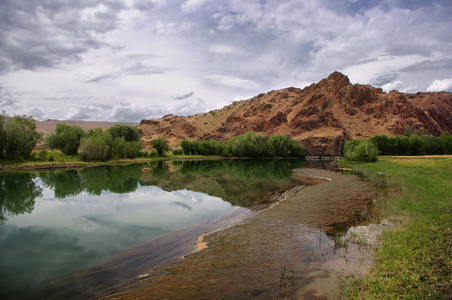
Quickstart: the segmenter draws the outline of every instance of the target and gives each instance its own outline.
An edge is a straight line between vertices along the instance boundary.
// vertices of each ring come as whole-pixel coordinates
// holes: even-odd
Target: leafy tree
[[[33,149],[42,138],[42,134],[37,132],[35,122],[31,117],[27,117],[23,115],[17,115],[11,118],[9,118],[4,112],[0,116],[0,158],[16,159],[22,156],[25,157],[29,157]]]
[[[343,155],[345,159],[351,161],[355,161],[374,162],[378,160],[378,149],[371,141],[362,139],[355,139],[346,142],[343,149]]]
[[[443,150],[443,154],[452,154],[452,136],[446,131],[444,131],[438,138],[439,143],[441,146]]]
[[[388,136],[383,134],[379,134],[371,137],[368,139],[378,148],[379,152],[379,154],[384,155],[390,155],[394,150],[393,140],[391,140]]]
[[[87,134],[88,137],[82,138],[79,150],[79,154],[81,159],[85,161],[106,161],[110,158],[112,141],[112,136],[107,132],[103,132],[96,129]]]
[[[443,152],[441,146],[439,142],[439,139],[431,135],[428,135],[424,134],[420,136],[423,141],[424,146],[422,152],[427,155],[436,155],[443,154]]]
[[[68,125],[64,123],[60,123],[56,125],[55,132],[51,134],[47,137],[45,141],[48,147],[52,149],[59,149],[63,154],[70,155],[76,155],[78,149],[80,145],[80,141],[84,134],[84,130],[80,127],[76,125]]]
[[[140,139],[140,134],[138,129],[134,126],[117,124],[111,127],[107,130],[106,130],[112,137],[114,139],[122,137],[124,138],[126,142],[130,142],[137,141],[137,143]]]
[[[169,150],[169,146],[168,142],[165,138],[161,137],[159,137],[157,138],[152,140],[151,142],[151,146],[157,151],[159,156],[163,156],[165,152]]]
[[[182,150],[185,155],[189,155],[191,154],[190,143],[187,139],[183,139],[180,144],[180,146]]]
[[[306,152],[306,148],[299,143],[288,136],[284,135],[274,135],[270,140],[270,144],[272,148],[272,152],[274,156],[285,157],[303,157]]]
[[[205,140],[200,143],[199,144],[199,154],[204,155],[218,155],[220,152],[220,144],[216,141],[212,139],[208,139],[210,140]]]

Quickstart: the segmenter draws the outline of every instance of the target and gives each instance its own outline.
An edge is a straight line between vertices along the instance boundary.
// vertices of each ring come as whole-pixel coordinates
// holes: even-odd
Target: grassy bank
[[[87,162],[83,161],[77,156],[66,155],[62,154],[57,151],[46,151],[46,156],[44,160],[40,155],[40,150],[34,152],[30,158],[26,159],[20,158],[21,159],[8,160],[4,159],[0,160],[0,171],[34,170],[49,169],[75,168],[91,166],[114,165],[140,163],[153,161],[166,160],[189,159],[200,159],[207,158],[204,156],[197,156],[177,155],[169,154],[163,157],[146,155],[131,159],[112,159],[104,162],[98,161]],[[210,158],[216,158],[215,156]]]
[[[452,299],[452,157],[419,158],[409,157],[383,157],[376,163],[356,163],[350,164],[353,168],[365,174],[371,181],[381,185],[383,183],[394,192],[390,196],[383,211],[384,217],[399,221],[400,225],[382,235],[381,239],[382,243],[376,250],[376,258],[375,265],[366,277],[350,281],[346,291],[346,298],[351,299]]]

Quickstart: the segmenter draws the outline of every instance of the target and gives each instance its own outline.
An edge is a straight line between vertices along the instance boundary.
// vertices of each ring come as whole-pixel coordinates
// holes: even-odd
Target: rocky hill
[[[233,136],[242,134],[248,131],[255,131],[266,135],[285,134],[303,143],[308,149],[308,155],[340,155],[343,144],[346,140],[357,137],[367,137],[377,134],[395,135],[402,134],[407,126],[413,130],[422,130],[436,136],[445,130],[452,134],[452,92],[406,94],[393,91],[386,93],[381,89],[367,85],[351,84],[348,77],[338,72],[334,72],[326,79],[303,89],[293,87],[261,94],[251,99],[237,102],[218,110],[187,117],[169,115],[157,120],[142,120],[138,128],[142,131],[144,144],[149,146],[149,141],[158,136],[165,136],[173,147],[177,147],[182,139],[214,139],[221,142]]]

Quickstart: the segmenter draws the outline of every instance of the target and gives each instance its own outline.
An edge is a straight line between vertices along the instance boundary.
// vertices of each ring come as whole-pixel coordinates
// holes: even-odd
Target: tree
[[[102,128],[101,130],[96,129],[88,131],[87,137],[81,139],[81,142],[79,150],[80,159],[87,161],[107,161],[110,157],[111,153],[110,149],[113,141],[111,135],[107,132],[102,132]]]
[[[444,131],[438,138],[439,143],[443,150],[443,154],[451,154],[452,152],[452,136],[446,131]]]
[[[272,148],[272,152],[274,156],[285,157],[301,157],[305,156],[306,148],[299,143],[288,136],[284,135],[274,135],[270,140],[270,144]]]
[[[64,123],[60,123],[56,125],[55,132],[51,134],[47,137],[45,141],[48,147],[52,149],[59,149],[63,154],[70,155],[76,155],[78,149],[80,145],[80,141],[84,134],[84,130],[80,127],[76,125],[68,125]]]
[[[25,157],[29,157],[33,149],[40,140],[42,140],[42,134],[37,132],[35,122],[31,117],[27,117],[24,115],[17,115],[11,118],[9,118],[4,112],[0,116],[0,158],[16,159],[22,156]]]
[[[134,126],[117,124],[111,127],[107,130],[106,130],[112,137],[114,141],[117,138],[123,137],[127,143],[128,142],[139,141],[140,139],[140,134],[138,129]]]
[[[169,146],[168,142],[165,138],[161,137],[159,137],[157,138],[152,140],[151,142],[151,146],[157,151],[159,156],[163,156],[165,152],[169,150]]]
[[[371,141],[362,139],[355,139],[346,142],[343,149],[343,155],[345,159],[351,161],[355,161],[374,162],[378,160],[378,149]]]

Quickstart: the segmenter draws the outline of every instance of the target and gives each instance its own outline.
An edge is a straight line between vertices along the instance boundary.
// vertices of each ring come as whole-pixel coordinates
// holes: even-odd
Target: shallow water
[[[161,245],[170,235],[190,236],[219,217],[228,214],[241,214],[250,203],[273,191],[285,190],[301,183],[291,176],[293,168],[302,167],[304,163],[296,160],[222,160],[218,161],[190,161],[122,166],[94,167],[77,170],[19,173],[0,173],[1,226],[0,231],[0,297],[13,299],[38,297],[37,290],[70,275],[97,270],[111,258],[145,243],[160,237]],[[155,255],[173,251],[162,246],[155,248]],[[168,260],[181,253],[176,250]],[[98,281],[105,275],[101,273]],[[155,260],[162,263],[165,259]],[[76,290],[72,296],[77,296]],[[139,266],[145,265],[140,261]]]

